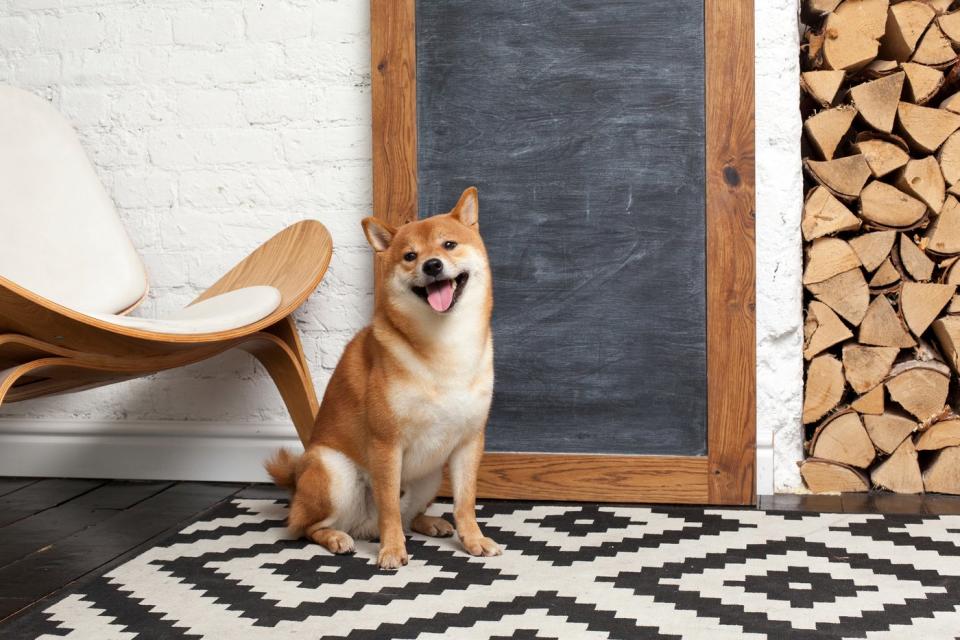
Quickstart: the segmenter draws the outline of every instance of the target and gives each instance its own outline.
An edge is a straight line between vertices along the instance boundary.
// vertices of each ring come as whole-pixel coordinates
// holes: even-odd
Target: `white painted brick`
[[[276,77],[313,80],[320,79],[327,85],[332,83],[347,84],[369,82],[370,49],[368,39],[359,39],[341,43],[319,39],[302,40],[284,44],[284,64],[277,71]]]
[[[314,19],[314,35],[321,39],[329,41],[344,41],[348,42],[358,35],[363,35],[369,33],[370,18],[369,11],[369,3],[363,3],[352,0],[322,0],[316,3]]]
[[[156,82],[162,78],[168,67],[169,52],[163,49],[140,49],[133,51],[122,51],[115,49],[99,49],[74,52],[70,51],[64,52],[64,81],[73,84],[93,85],[106,84],[131,85],[140,86],[144,83]]]
[[[171,13],[170,9],[146,5],[142,5],[126,11],[118,11],[119,17],[117,21],[121,41],[126,45],[162,45],[171,43],[173,39]]]
[[[214,126],[240,126],[245,123],[241,111],[239,95],[235,91],[222,89],[191,89],[183,89],[178,93],[176,111],[179,122],[188,127],[193,127],[205,125]]]
[[[257,0],[245,2],[243,7],[247,37],[254,41],[286,41],[307,37],[311,34],[313,19],[311,10],[307,7],[297,6],[282,0],[272,0],[268,2]]]
[[[126,171],[114,175],[112,194],[117,207],[128,208],[171,207],[176,200],[176,179],[172,174],[154,169],[146,171],[142,170]]]
[[[371,112],[372,108],[370,86],[350,86],[346,87],[332,86],[325,90],[320,108],[319,119],[325,122],[336,124],[362,125],[370,122],[372,117]]]
[[[369,160],[372,155],[372,132],[371,127],[365,124],[359,124],[326,128],[325,130],[328,152],[333,156],[345,160]]]
[[[61,79],[61,57],[57,54],[51,53],[49,54],[39,54],[11,60],[8,63],[12,71],[12,76],[15,83],[24,87],[31,88],[55,83]]]
[[[142,166],[148,159],[146,141],[141,133],[122,129],[103,130],[80,129],[78,133],[82,144],[95,165],[102,168],[114,168],[134,166]]]
[[[242,92],[243,114],[250,124],[274,124],[286,121],[316,121],[322,112],[323,87],[303,82],[274,82],[266,84],[260,83]]]
[[[95,126],[106,124],[111,121],[111,111],[112,101],[109,95],[100,88],[76,87],[63,87],[60,91],[59,109],[76,127]]]
[[[36,50],[39,42],[39,36],[36,21],[24,16],[0,16],[0,51],[5,51],[13,54],[25,51]]]
[[[316,162],[327,157],[326,150],[328,146],[325,131],[318,129],[306,129],[304,130],[292,130],[284,132],[282,138],[283,152],[287,162],[298,164]]]
[[[61,0],[10,0],[10,11],[13,13],[24,13],[41,11],[47,9],[55,9],[61,7]]]
[[[101,14],[95,13],[73,12],[65,14],[46,14],[38,16],[38,32],[40,40],[39,44],[41,48],[52,50],[63,50],[95,48],[103,43],[105,39],[105,25]]]
[[[757,187],[756,191],[757,287],[757,442],[773,442],[773,478],[757,478],[760,491],[798,491],[803,487],[796,464],[802,458],[803,430],[800,421],[802,405],[802,294],[800,285],[802,262],[799,225],[802,207],[803,183],[800,161],[801,120],[795,107],[799,102],[797,0],[764,0],[755,4],[756,24],[765,26],[756,30],[756,93]]]
[[[169,65],[171,75],[178,83],[200,83],[207,87],[235,83],[251,83],[274,78],[283,61],[283,49],[277,43],[252,43],[241,46],[231,46],[218,51],[197,50],[185,48],[175,48],[170,52]]]
[[[237,3],[229,6],[215,7],[200,6],[194,7],[186,7],[176,12],[173,18],[173,38],[175,43],[205,47],[237,42],[243,37],[244,28],[242,11]]]
[[[195,141],[199,162],[226,165],[245,163],[273,165],[277,163],[280,156],[280,139],[276,132],[249,128],[247,129],[215,129]]]

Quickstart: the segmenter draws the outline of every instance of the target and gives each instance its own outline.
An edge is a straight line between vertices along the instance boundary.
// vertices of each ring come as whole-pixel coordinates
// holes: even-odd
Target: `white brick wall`
[[[296,220],[313,217],[326,224],[333,236],[337,253],[322,286],[297,317],[316,384],[322,390],[346,341],[368,320],[371,306],[371,260],[358,222],[371,211],[370,142],[369,0],[151,0],[0,0],[0,82],[21,86],[50,99],[74,124],[145,260],[151,280],[151,293],[143,313],[161,312],[185,304],[270,235]],[[94,391],[3,407],[2,418],[39,417],[57,420],[207,420],[225,422],[288,422],[285,408],[263,370],[246,354],[228,354],[208,363]]]

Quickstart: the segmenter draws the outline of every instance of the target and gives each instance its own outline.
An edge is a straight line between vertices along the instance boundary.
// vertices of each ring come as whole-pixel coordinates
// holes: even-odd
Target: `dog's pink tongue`
[[[439,312],[445,312],[450,308],[453,298],[453,286],[451,280],[443,280],[427,285],[428,301],[432,308]]]

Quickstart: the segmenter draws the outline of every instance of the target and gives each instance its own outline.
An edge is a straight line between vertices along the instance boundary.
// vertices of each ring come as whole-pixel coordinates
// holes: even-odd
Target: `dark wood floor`
[[[936,494],[918,495],[901,495],[889,493],[872,492],[837,495],[775,495],[759,496],[758,507],[765,510],[808,511],[826,513],[872,513],[914,515],[960,515],[960,497]]]
[[[76,582],[101,574],[148,548],[158,540],[232,497],[278,499],[286,493],[270,485],[152,481],[119,481],[72,479],[21,479],[0,477],[0,623],[32,606],[52,597]],[[899,496],[888,494],[863,494],[842,496],[760,496],[759,507],[768,510],[864,513],[868,512],[917,514],[960,514],[960,498],[944,496]]]
[[[244,484],[151,481],[116,481],[73,479],[24,479],[0,478],[0,623],[28,607],[54,595],[66,587],[89,576],[98,575],[149,547],[157,540],[231,497],[278,497],[273,488]]]

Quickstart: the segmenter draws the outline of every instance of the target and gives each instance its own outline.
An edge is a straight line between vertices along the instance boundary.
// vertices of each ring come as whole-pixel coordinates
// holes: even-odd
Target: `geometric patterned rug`
[[[359,541],[356,555],[335,557],[317,545],[290,538],[283,525],[287,507],[285,501],[244,499],[228,503],[134,559],[85,584],[55,602],[26,614],[3,630],[11,638],[155,639],[202,638],[235,640],[291,638],[396,639],[457,639],[818,638],[953,638],[960,634],[960,516],[929,517],[862,514],[823,514],[708,508],[486,502],[477,511],[485,532],[504,548],[502,557],[474,558],[464,554],[455,538],[408,537],[409,565],[394,573],[376,568],[376,543]],[[434,504],[431,514],[450,514],[449,504]]]

